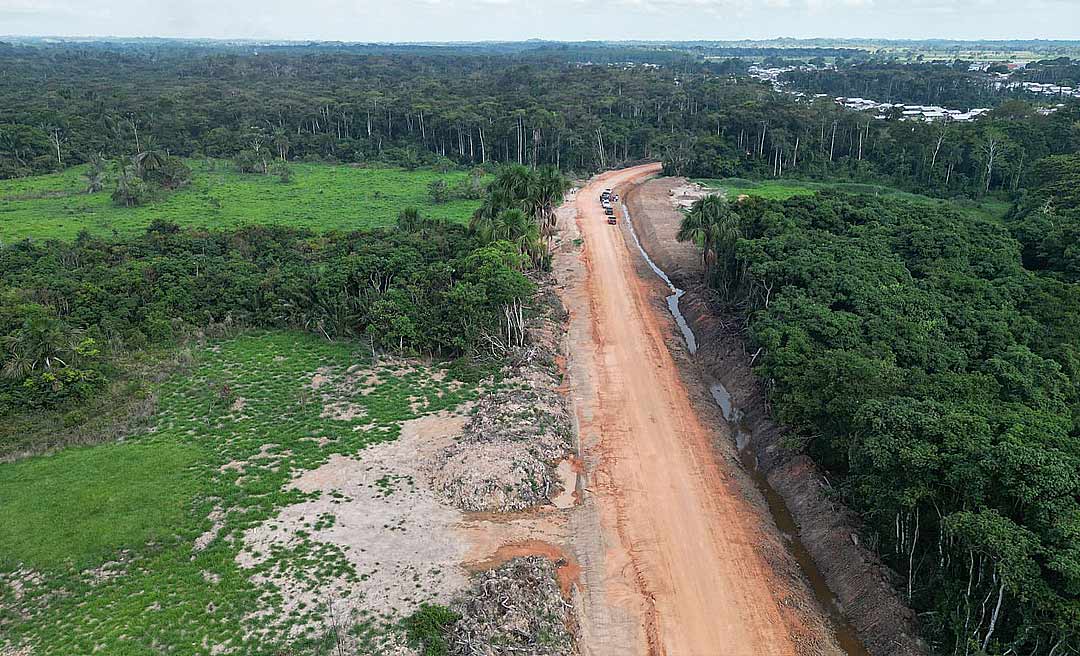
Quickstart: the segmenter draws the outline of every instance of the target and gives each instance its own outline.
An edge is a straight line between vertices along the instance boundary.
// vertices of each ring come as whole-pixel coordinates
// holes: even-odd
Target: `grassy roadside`
[[[82,229],[98,235],[129,234],[142,230],[154,219],[162,219],[186,226],[225,228],[248,224],[275,224],[319,230],[371,228],[393,224],[401,208],[416,207],[426,216],[464,223],[480,201],[454,200],[439,204],[433,203],[427,186],[438,178],[452,185],[465,179],[469,173],[355,167],[340,165],[292,163],[293,180],[282,184],[275,175],[239,174],[225,161],[192,160],[193,181],[187,186],[145,206],[131,208],[117,207],[110,198],[112,184],[95,194],[84,194],[86,166],[74,167],[58,173],[13,180],[0,180],[0,243],[28,238],[72,240]]]

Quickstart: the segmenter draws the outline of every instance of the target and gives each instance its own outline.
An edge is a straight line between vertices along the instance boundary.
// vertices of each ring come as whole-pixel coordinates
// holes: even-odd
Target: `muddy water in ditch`
[[[742,464],[750,474],[755,485],[766,501],[772,518],[784,538],[789,550],[807,579],[818,602],[825,610],[833,624],[836,640],[845,653],[851,656],[870,656],[850,625],[844,617],[838,602],[799,536],[797,525],[784,500],[771,486],[758,467],[757,459],[748,447],[752,434],[750,426],[743,420],[743,413],[734,405],[732,394],[720,383],[714,380],[710,385],[710,392],[732,430]],[[623,211],[629,231],[637,248],[649,266],[665,283],[672,292],[667,298],[667,305],[681,332],[690,353],[695,354],[697,350],[696,336],[680,310],[679,301],[685,292],[675,286],[668,276],[648,255],[637,236],[629,210],[623,205]]]

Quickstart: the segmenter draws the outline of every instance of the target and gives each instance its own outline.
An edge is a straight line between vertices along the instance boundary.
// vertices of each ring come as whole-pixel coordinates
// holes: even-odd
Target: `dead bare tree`
[[[928,174],[928,182],[931,178],[941,149],[948,131],[948,123],[946,122],[938,136],[933,152],[932,159]]]
[[[985,178],[984,193],[988,193],[991,184],[994,167],[997,159],[1001,152],[1003,145],[1002,141],[998,137],[991,135],[985,140],[981,146],[981,150],[985,158]]]

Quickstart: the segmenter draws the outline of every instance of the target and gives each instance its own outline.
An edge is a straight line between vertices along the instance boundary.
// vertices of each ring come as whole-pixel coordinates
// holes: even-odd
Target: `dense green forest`
[[[385,54],[322,46],[169,49],[98,46],[11,46],[0,49],[0,97],[8,111],[0,124],[0,177],[22,176],[95,160],[119,161],[148,152],[187,157],[199,155],[235,159],[244,169],[268,171],[275,161],[312,160],[402,165],[481,165],[493,162],[514,162],[585,173],[644,158],[663,158],[670,173],[700,177],[838,177],[861,182],[879,182],[942,197],[1012,192],[1026,186],[1032,162],[1049,155],[1074,152],[1080,142],[1080,110],[1075,103],[1050,116],[1039,116],[1024,102],[1005,103],[991,118],[969,124],[941,125],[874,119],[824,101],[809,103],[737,76],[744,63],[654,55],[664,65],[629,62],[618,65],[589,63],[592,51],[553,46],[509,53],[479,48],[405,48]],[[923,84],[920,69],[885,68],[892,85]],[[933,88],[969,88],[971,78],[960,72]],[[644,56],[656,50],[638,49],[623,54]]]
[[[897,586],[920,613],[921,624],[936,653],[1072,653],[1080,647],[1080,290],[1077,262],[1080,156],[1054,157],[1035,166],[1037,182],[1003,225],[901,200],[825,192],[778,201],[753,198],[730,204],[715,196],[699,201],[688,214],[681,237],[705,243],[710,278],[732,307],[747,315],[752,339],[761,348],[757,362],[778,417],[795,429],[804,447],[827,471],[847,503],[863,515],[869,540],[900,576]]]
[[[257,227],[228,231],[182,230],[173,224],[157,223],[142,235],[110,241],[85,236],[70,244],[24,242],[0,250],[0,272],[5,283],[0,330],[6,337],[5,377],[0,385],[0,410],[54,404],[84,395],[100,375],[95,368],[99,354],[111,344],[133,347],[169,340],[186,330],[221,323],[306,329],[330,338],[351,337],[372,343],[372,348],[455,355],[476,345],[482,331],[500,332],[503,305],[526,297],[532,284],[519,272],[515,251],[499,247],[482,248],[459,226],[435,224],[411,232],[389,231],[320,234],[281,227]]]

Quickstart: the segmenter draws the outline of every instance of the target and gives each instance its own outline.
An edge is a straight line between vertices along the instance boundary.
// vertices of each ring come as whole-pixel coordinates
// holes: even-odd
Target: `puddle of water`
[[[722,411],[723,415],[733,430],[737,448],[741,451],[747,446],[752,435],[749,426],[744,423],[742,411],[734,406],[732,395],[721,383],[715,381],[710,387],[710,391],[715,401]]]
[[[854,629],[845,619],[837,599],[828,586],[812,557],[799,536],[797,525],[783,498],[772,487],[761,470],[756,456],[748,446],[753,435],[752,429],[745,420],[744,413],[735,406],[731,393],[720,382],[713,382],[710,386],[711,393],[732,430],[736,440],[740,461],[749,473],[754,484],[766,501],[769,510],[789,549],[811,586],[813,593],[832,621],[837,641],[848,656],[870,656],[868,652],[856,635]]]
[[[664,271],[657,266],[649,256],[643,247],[635,231],[629,209],[622,204],[623,213],[630,233],[636,246],[647,263],[657,276],[663,280],[672,293],[666,298],[669,309],[681,331],[690,354],[696,353],[697,349],[696,337],[679,308],[679,301],[686,291],[676,287]]]
[[[558,494],[551,498],[552,504],[557,508],[562,509],[566,509],[575,505],[576,501],[577,475],[573,462],[569,459],[564,459],[557,464],[555,472],[560,484],[561,489]]]
[[[769,484],[764,474],[759,470],[756,456],[747,447],[752,437],[752,431],[740,409],[735,406],[731,393],[720,382],[713,382],[710,386],[710,391],[734,434],[741,462],[750,474],[755,486],[765,499],[771,515],[792,554],[809,583],[816,598],[832,622],[838,644],[848,656],[871,656],[857,637],[853,628],[844,617],[838,601],[828,586],[798,534],[798,527],[784,500]],[[664,271],[657,266],[644,249],[636,235],[629,211],[624,205],[624,214],[631,236],[639,251],[655,274],[664,281],[672,292],[667,298],[668,307],[682,333],[690,354],[697,352],[696,336],[680,311],[679,300],[685,292],[674,285]]]

